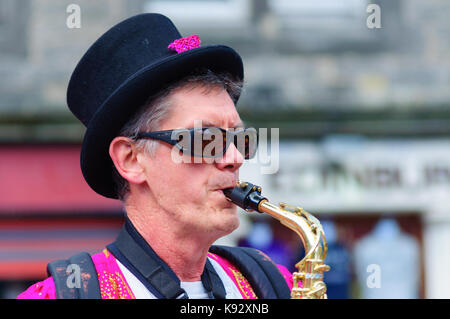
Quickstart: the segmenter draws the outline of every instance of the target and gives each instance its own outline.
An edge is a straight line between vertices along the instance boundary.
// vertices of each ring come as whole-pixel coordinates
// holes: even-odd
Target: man
[[[20,298],[287,298],[292,284],[291,274],[283,267],[274,265],[265,254],[246,249],[211,246],[217,239],[234,231],[239,225],[236,206],[227,200],[222,190],[235,186],[241,164],[254,154],[256,140],[251,131],[245,130],[235,106],[241,92],[243,77],[242,60],[234,50],[223,45],[201,46],[197,35],[183,38],[168,18],[158,14],[143,14],[128,19],[113,27],[92,45],[76,67],[69,84],[67,96],[69,108],[87,127],[81,154],[81,166],[85,179],[93,190],[104,196],[123,200],[126,222],[116,241],[100,253],[91,257],[81,253],[67,260],[50,263],[48,269],[50,277],[30,287]],[[79,278],[73,278],[69,269],[81,272]]]

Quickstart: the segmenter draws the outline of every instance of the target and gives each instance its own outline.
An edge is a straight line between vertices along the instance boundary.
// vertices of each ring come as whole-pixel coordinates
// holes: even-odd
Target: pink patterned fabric
[[[201,41],[198,36],[199,35],[191,35],[191,36],[178,39],[177,39],[168,46],[169,49],[178,53],[185,52],[185,51],[200,47]]]
[[[103,252],[91,256],[98,274],[100,289],[102,299],[133,299],[135,298],[130,288],[118,266],[114,257],[105,249]],[[17,299],[56,299],[55,285],[52,277],[48,277],[48,278],[31,286],[25,291],[18,295]]]
[[[31,286],[25,291],[18,295],[17,299],[56,299],[56,296],[54,282],[52,277],[48,277],[48,278],[40,282],[36,283]]]
[[[102,299],[135,299],[135,297],[131,290],[131,289],[119,267],[117,263],[115,258],[109,253],[107,249],[104,249],[103,252],[93,255],[92,259],[96,268],[97,272]]]
[[[279,264],[277,264],[277,266],[282,274],[287,283],[290,290],[292,291],[293,285],[293,276],[291,272],[284,266]],[[299,285],[301,289],[302,285],[300,281],[299,284]]]
[[[247,280],[237,269],[234,265],[233,265],[227,260],[217,255],[212,253],[208,253],[209,258],[210,257],[220,264],[227,274],[233,281],[238,288],[241,294],[244,299],[257,299],[257,297]],[[290,290],[292,290],[293,284],[293,280],[292,275],[287,268],[281,265],[277,265],[279,269],[287,283]]]
[[[217,255],[212,253],[208,253],[208,257],[214,259],[224,270],[227,274],[232,280],[238,289],[241,294],[243,299],[256,299],[258,298],[247,280],[237,269],[234,265],[233,265],[227,260]]]

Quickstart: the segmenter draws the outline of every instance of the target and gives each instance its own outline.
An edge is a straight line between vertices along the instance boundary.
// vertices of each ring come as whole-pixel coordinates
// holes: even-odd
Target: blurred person
[[[245,237],[238,241],[238,245],[244,247],[249,247],[264,251],[266,254],[270,255],[271,259],[278,264],[286,265],[289,270],[295,271],[294,265],[297,261],[295,252],[291,248],[289,244],[276,237],[269,223],[265,222],[254,222],[254,223],[249,233]]]
[[[419,245],[414,237],[408,234],[403,232],[397,222],[394,218],[381,218],[371,232],[362,238],[355,244],[353,254],[357,278],[361,291],[361,298],[366,299],[415,299],[419,298],[420,273],[420,266]]]
[[[327,295],[329,299],[346,299],[350,298],[351,286],[351,257],[348,249],[339,239],[338,234],[338,230],[335,223],[330,220],[322,221],[322,226],[327,237],[327,241],[328,251],[326,259],[326,263],[331,267],[330,271],[324,274],[324,280],[327,285]]]
[[[51,262],[47,268],[50,277],[26,289],[18,298],[168,298],[289,298],[292,285],[292,275],[285,267],[275,264],[262,252],[246,248],[217,246],[211,245],[218,239],[233,232],[239,225],[236,206],[227,200],[222,190],[236,186],[240,165],[256,151],[256,139],[247,139],[240,150],[237,140],[247,133],[235,107],[242,89],[243,67],[241,58],[233,49],[222,45],[201,46],[197,35],[183,38],[168,17],[157,14],[141,14],[125,20],[110,29],[91,46],[79,62],[69,82],[67,98],[69,108],[87,128],[82,145],[81,166],[84,178],[92,189],[105,197],[119,199],[124,203],[125,223],[116,241],[97,254],[80,253],[68,259]],[[214,147],[210,157],[205,156],[208,144],[203,144],[206,138]],[[199,135],[201,139],[199,149],[194,145]]]

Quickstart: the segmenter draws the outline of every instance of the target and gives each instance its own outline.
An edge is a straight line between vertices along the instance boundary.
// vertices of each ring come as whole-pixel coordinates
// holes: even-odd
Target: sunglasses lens
[[[254,157],[256,154],[258,146],[258,135],[256,129],[249,129],[247,139],[248,140],[246,144],[246,152],[245,156],[246,159],[250,159]]]
[[[179,140],[178,144],[183,150],[184,154],[193,156],[198,157],[213,157],[222,156],[224,147],[223,135],[220,129],[212,127],[211,128],[203,128],[193,129],[189,130],[190,134],[187,138],[185,138],[180,142]]]
[[[251,127],[247,129],[235,132],[234,144],[235,144],[239,152],[243,155],[245,159],[250,159],[254,157],[256,153],[258,141],[257,140],[257,131]]]
[[[218,128],[214,127],[203,128],[202,147],[203,157],[219,157],[223,155],[226,147],[226,132]]]
[[[189,154],[190,150],[190,135],[189,131],[185,130],[177,130],[172,133],[172,140],[176,141],[176,145],[183,153],[184,154]]]
[[[239,152],[243,155],[245,159],[250,159],[254,157],[256,153],[258,144],[258,138],[257,131],[252,128],[235,131],[228,131],[215,127],[206,127],[197,129],[180,131],[176,136],[177,146],[182,150],[184,154],[193,156],[210,158],[223,156],[225,153],[229,143],[233,142]]]

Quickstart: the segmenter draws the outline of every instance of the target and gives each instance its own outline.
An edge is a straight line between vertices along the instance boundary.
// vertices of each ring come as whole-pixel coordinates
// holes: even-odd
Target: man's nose
[[[230,143],[225,153],[216,163],[217,167],[220,169],[225,169],[229,170],[234,171],[240,168],[242,165],[244,161],[244,157],[239,151],[236,147],[234,143]]]

